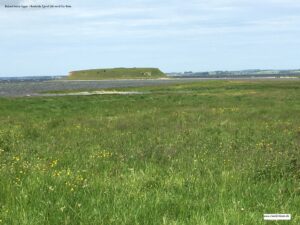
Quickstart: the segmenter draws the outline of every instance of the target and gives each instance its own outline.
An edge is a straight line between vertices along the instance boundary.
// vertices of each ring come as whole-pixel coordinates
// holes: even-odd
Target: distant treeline
[[[189,74],[171,75],[169,73],[169,77],[180,78],[220,78],[245,78],[250,77],[248,78],[256,77],[254,78],[265,77],[274,77],[278,78],[283,77],[299,77],[300,79],[300,73],[288,74],[247,74],[243,75],[241,74],[237,75],[233,74],[221,74],[211,75],[207,73],[197,73],[193,74]]]
[[[0,82],[32,82],[37,82],[53,80],[61,79],[62,78],[66,76],[27,76],[25,77],[0,77]]]
[[[246,77],[244,76],[253,77],[267,77],[271,76],[272,77],[276,77],[281,76],[279,77],[286,76],[300,76],[300,70],[241,70],[239,71],[215,71],[195,72],[189,71],[182,73],[176,73],[178,72],[172,73],[168,73],[169,76],[184,77],[239,77],[237,76]]]

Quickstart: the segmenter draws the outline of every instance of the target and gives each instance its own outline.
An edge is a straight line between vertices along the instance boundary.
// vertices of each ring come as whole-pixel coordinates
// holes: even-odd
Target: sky
[[[0,76],[28,76],[51,75],[67,75],[69,71],[84,69],[122,67],[157,67],[166,72],[230,70],[255,69],[300,69],[300,0],[294,0],[140,0],[113,0],[107,1],[93,0],[0,0]],[[72,8],[43,9],[17,8],[4,8],[5,4],[9,5],[52,4],[69,4]]]

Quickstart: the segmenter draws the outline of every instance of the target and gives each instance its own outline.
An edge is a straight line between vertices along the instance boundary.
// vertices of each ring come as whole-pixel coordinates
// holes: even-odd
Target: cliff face
[[[167,76],[161,71],[157,68],[114,68],[112,69],[94,69],[90,70],[70,71],[68,79],[77,80],[94,80],[115,79],[148,79],[163,78]]]

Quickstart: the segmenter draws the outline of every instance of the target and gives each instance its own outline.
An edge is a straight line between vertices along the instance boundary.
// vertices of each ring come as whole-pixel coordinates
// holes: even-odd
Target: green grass
[[[163,78],[167,76],[157,68],[114,68],[112,69],[98,69],[88,70],[74,71],[69,74],[68,79],[73,80],[100,80],[121,79],[150,79]]]
[[[127,89],[128,90],[152,90],[153,94],[130,96],[82,96],[19,98],[0,98],[0,224],[33,224],[37,225],[70,224],[190,224],[300,224],[300,89],[300,82],[279,81],[259,82],[249,82],[211,81],[191,84]],[[290,222],[268,223],[263,222],[263,213],[291,213],[294,219]]]

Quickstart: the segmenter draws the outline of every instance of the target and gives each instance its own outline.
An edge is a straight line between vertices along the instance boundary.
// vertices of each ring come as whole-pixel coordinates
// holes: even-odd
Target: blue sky
[[[127,67],[160,67],[164,72],[183,71],[199,71],[253,69],[300,69],[300,0],[196,0],[183,1],[175,0],[128,0],[124,1],[80,0],[22,0],[2,0],[0,4],[0,76],[47,75],[63,75],[73,70],[94,68]],[[73,9],[4,9],[4,3],[24,4],[71,4]]]

